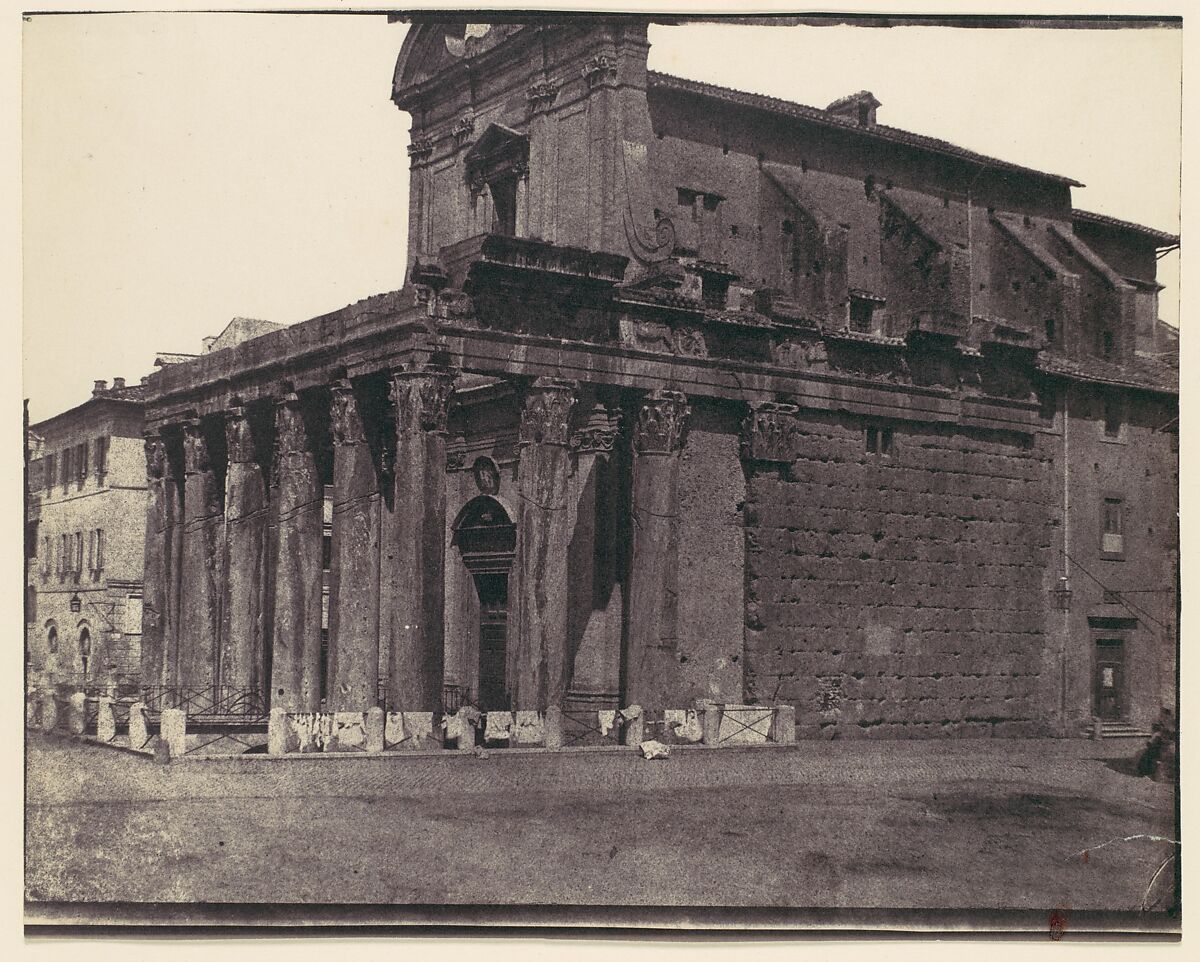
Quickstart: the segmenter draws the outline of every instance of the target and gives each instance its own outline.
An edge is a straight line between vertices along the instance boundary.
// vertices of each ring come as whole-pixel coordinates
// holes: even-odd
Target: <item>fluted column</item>
[[[569,444],[570,413],[575,401],[575,386],[570,382],[540,377],[526,393],[521,417],[518,474],[519,511],[517,552],[514,573],[517,579],[514,618],[508,634],[507,676],[513,710],[539,710],[561,708],[570,679],[567,661],[567,562],[569,535],[567,496],[570,461]]]
[[[323,506],[323,490],[298,396],[292,392],[280,399],[276,412],[276,436],[272,475],[271,509],[274,517],[275,544],[273,554],[276,568],[272,632],[271,706],[291,712],[313,712],[320,708]]]
[[[168,455],[166,438],[156,432],[148,432],[145,437],[147,484],[147,509],[145,533],[141,651],[141,681],[144,686],[160,686],[174,683],[177,645],[172,642],[177,632],[179,568],[179,527],[182,516],[180,483]]]
[[[682,393],[663,391],[648,397],[641,406],[634,426],[632,512],[633,527],[624,702],[658,708],[670,692],[675,672],[678,584],[679,512],[678,484],[679,456],[690,410]]]
[[[444,668],[444,562],[446,515],[446,423],[453,382],[452,372],[433,368],[393,373],[390,391],[395,410],[396,446],[392,508],[382,520],[382,575],[388,579],[387,604],[381,618],[389,650],[388,708],[397,711],[440,711]]]
[[[182,531],[182,570],[181,574],[179,682],[184,687],[199,688],[213,685],[216,679],[220,623],[222,547],[220,542],[223,519],[220,491],[199,419],[192,419],[184,423],[184,521]]]
[[[333,506],[327,700],[329,710],[364,711],[375,705],[379,652],[379,492],[377,475],[353,389],[349,381],[339,381],[333,388],[331,414],[333,445]]]
[[[235,405],[226,414],[225,430],[228,455],[225,514],[225,596],[219,681],[222,686],[265,689],[268,680],[265,676],[265,654],[266,650],[264,588],[268,576],[266,547],[268,502],[262,468],[257,459],[249,421],[243,408]]]

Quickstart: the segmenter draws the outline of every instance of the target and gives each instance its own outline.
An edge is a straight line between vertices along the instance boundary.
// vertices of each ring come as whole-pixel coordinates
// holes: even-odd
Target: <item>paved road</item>
[[[1131,777],[1105,756],[1137,749],[1107,742],[1006,741],[810,743],[784,749],[676,749],[669,759],[645,761],[631,752],[491,753],[485,758],[447,754],[404,758],[224,759],[157,765],[144,759],[35,735],[28,743],[27,892],[32,899],[282,902],[809,906],[847,907],[1136,909],[1169,846],[1145,840],[1095,847],[1117,835],[1172,835],[1173,787]]]

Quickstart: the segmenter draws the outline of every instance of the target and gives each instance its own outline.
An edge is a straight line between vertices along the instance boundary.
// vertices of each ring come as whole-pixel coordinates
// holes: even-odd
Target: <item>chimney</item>
[[[124,389],[126,385],[124,377],[114,377],[113,382],[113,390],[117,390]]]
[[[203,338],[203,349],[205,353],[210,352],[212,344],[217,340],[217,336],[208,336]]]
[[[99,396],[102,393],[107,390],[107,381],[98,379],[94,381],[93,397]]]
[[[826,112],[852,120],[859,126],[868,128],[876,126],[876,110],[881,104],[870,91],[863,90],[836,100],[826,107]]]

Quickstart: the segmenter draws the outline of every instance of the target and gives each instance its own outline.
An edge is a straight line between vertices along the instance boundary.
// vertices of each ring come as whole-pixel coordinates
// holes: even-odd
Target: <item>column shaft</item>
[[[570,414],[574,401],[574,386],[568,382],[540,378],[527,393],[522,413],[518,468],[519,518],[515,572],[517,579],[515,615],[508,634],[507,680],[513,710],[539,710],[561,708],[570,679],[567,651],[567,586],[569,526],[567,498],[570,457],[568,445]]]
[[[276,571],[272,631],[271,706],[290,712],[314,712],[320,708],[323,506],[323,490],[298,396],[290,393],[280,400],[276,414],[276,447],[273,461],[271,506],[276,539],[273,554]]]
[[[147,472],[147,508],[144,555],[142,631],[140,660],[142,685],[151,687],[170,684],[175,674],[168,653],[175,647],[167,642],[176,629],[176,613],[174,609],[177,593],[172,586],[178,582],[177,545],[181,509],[179,484],[167,455],[167,442],[160,434],[147,434],[145,440]]]
[[[634,432],[633,488],[632,492],[633,536],[629,596],[629,622],[625,668],[624,702],[653,708],[670,707],[660,702],[671,693],[676,668],[675,657],[677,622],[679,521],[678,494],[679,454],[689,411],[683,394],[663,391],[651,397],[641,406]]]
[[[222,555],[221,534],[224,520],[219,489],[199,420],[191,420],[184,425],[184,521],[182,531],[182,588],[180,600],[180,627],[179,684],[186,688],[205,688],[215,684],[219,642]]]
[[[364,711],[375,706],[379,653],[379,491],[376,470],[351,385],[342,381],[333,389],[332,426],[334,445],[334,479],[327,699],[329,711]]]
[[[453,381],[451,373],[435,369],[394,373],[391,388],[396,420],[396,446],[392,508],[383,521],[383,546],[389,582],[389,603],[383,618],[389,653],[388,708],[397,711],[440,711],[444,668],[444,562],[446,515],[446,419]]]
[[[265,654],[266,649],[264,591],[267,577],[266,550],[268,503],[262,468],[257,460],[249,422],[243,409],[236,406],[226,414],[226,437],[228,453],[225,516],[225,597],[219,681],[223,687],[250,688],[266,693]]]

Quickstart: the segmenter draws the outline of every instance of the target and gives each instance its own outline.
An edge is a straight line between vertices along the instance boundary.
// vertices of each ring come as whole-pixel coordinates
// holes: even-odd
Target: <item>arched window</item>
[[[51,622],[48,626],[46,638],[47,642],[47,649],[50,654],[57,654],[58,650],[58,633],[56,625]]]
[[[86,675],[88,671],[88,666],[92,651],[90,628],[85,624],[80,628],[78,642],[82,671]]]

